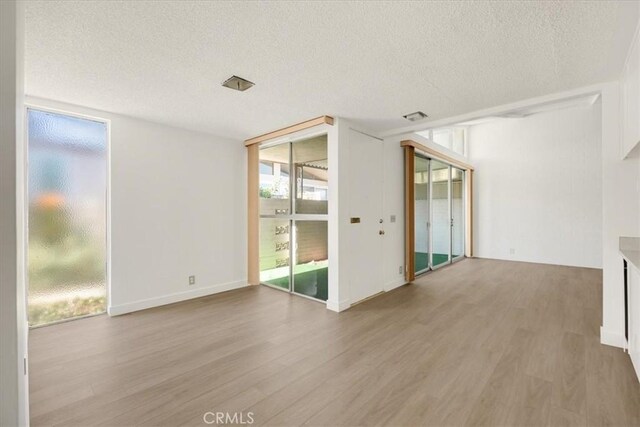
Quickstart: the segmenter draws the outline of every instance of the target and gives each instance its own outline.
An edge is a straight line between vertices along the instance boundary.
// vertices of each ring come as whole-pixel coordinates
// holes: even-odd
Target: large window
[[[445,128],[439,128],[418,132],[418,134],[434,142],[435,143],[463,156],[466,156],[466,129],[463,127],[449,127]]]
[[[28,109],[28,310],[29,324],[33,326],[106,311],[106,199],[107,177],[107,128],[105,123],[36,110]]]
[[[327,223],[329,186],[328,173],[327,136],[322,135],[317,137],[260,148],[259,160],[260,227],[259,248],[259,260],[260,282],[290,292],[325,301],[328,295],[328,242]]]

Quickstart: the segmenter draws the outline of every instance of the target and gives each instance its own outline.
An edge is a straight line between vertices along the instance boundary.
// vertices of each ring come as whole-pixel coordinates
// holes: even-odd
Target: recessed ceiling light
[[[420,111],[416,112],[412,113],[402,116],[406,119],[413,122],[416,121],[429,117],[424,113]]]
[[[240,91],[244,91],[254,86],[254,83],[243,78],[234,75],[222,83],[222,86],[232,89]]]

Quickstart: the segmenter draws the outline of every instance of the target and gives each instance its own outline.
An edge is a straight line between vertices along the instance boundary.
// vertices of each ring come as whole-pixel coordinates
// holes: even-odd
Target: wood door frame
[[[330,116],[325,115],[283,128],[273,131],[245,140],[244,145],[248,147],[255,144],[258,144],[293,133],[316,126],[325,124],[332,125],[334,124],[334,119]]]
[[[404,146],[405,192],[405,280],[409,282],[415,280],[415,160],[415,147],[408,145]]]
[[[411,140],[403,140],[400,144],[404,151],[404,165],[405,229],[405,281],[410,282],[415,279],[415,169],[414,158],[417,151],[432,159],[440,161],[465,171],[465,257],[473,257],[473,174],[474,168],[469,164],[460,161],[444,153]]]

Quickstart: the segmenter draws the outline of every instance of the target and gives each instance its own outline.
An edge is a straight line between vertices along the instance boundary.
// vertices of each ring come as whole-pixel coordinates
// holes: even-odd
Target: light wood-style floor
[[[621,350],[599,344],[601,316],[601,270],[477,259],[468,259],[418,279],[414,285],[405,286],[336,315],[320,304],[264,287],[253,287],[113,318],[100,316],[33,330],[30,335],[31,420],[33,425],[203,425],[203,413],[220,411],[252,413],[256,424],[283,425],[621,425],[640,425],[640,388],[628,356]]]

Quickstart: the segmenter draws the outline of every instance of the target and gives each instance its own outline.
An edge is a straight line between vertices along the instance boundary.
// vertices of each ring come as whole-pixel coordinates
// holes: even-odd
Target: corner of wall
[[[627,345],[624,335],[617,333],[613,331],[604,329],[604,327],[600,327],[600,340],[601,344],[625,349]]]
[[[339,301],[327,300],[326,305],[327,309],[338,313],[346,310],[350,308],[351,304],[349,300],[345,299],[346,300]]]

